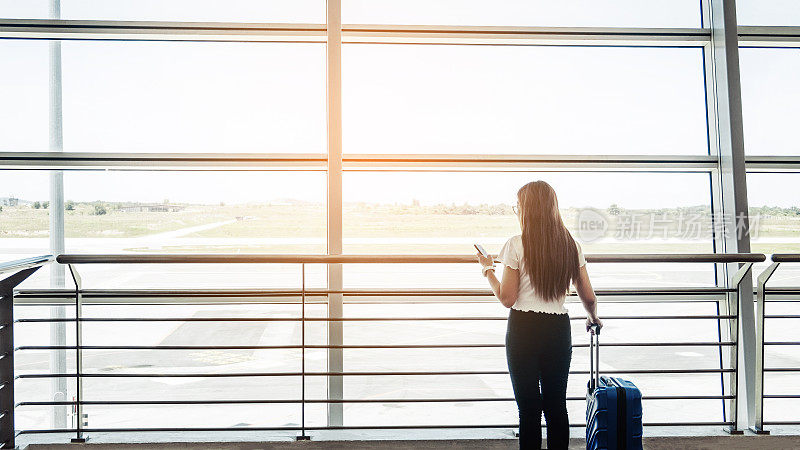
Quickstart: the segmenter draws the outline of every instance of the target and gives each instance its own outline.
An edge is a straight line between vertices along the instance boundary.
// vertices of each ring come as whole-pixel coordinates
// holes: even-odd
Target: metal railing
[[[16,379],[45,378],[76,378],[76,396],[74,401],[20,401],[9,410],[13,425],[13,407],[71,405],[78,419],[74,428],[17,430],[18,434],[75,432],[73,441],[82,442],[86,432],[203,431],[229,431],[243,428],[189,428],[179,427],[157,428],[88,428],[83,425],[83,407],[89,405],[200,405],[223,404],[300,404],[301,422],[299,426],[265,427],[247,427],[246,430],[279,430],[300,432],[299,438],[308,438],[307,431],[353,429],[512,428],[517,424],[491,424],[306,426],[306,405],[341,403],[439,403],[462,402],[511,402],[514,398],[400,398],[394,399],[340,398],[306,399],[306,377],[506,375],[506,370],[385,371],[306,371],[306,349],[424,349],[447,348],[499,348],[505,345],[492,343],[478,344],[332,345],[306,344],[306,322],[397,321],[503,321],[507,317],[306,317],[307,298],[323,298],[329,295],[342,294],[350,297],[430,296],[464,298],[478,296],[488,298],[493,294],[486,290],[437,290],[315,289],[306,287],[306,264],[476,263],[475,256],[445,255],[400,255],[384,256],[362,255],[240,255],[212,254],[190,255],[125,255],[59,255],[56,261],[68,265],[74,281],[75,318],[20,318],[15,323],[38,322],[75,322],[75,345],[19,346],[14,351],[41,350],[75,350],[76,373],[19,374]],[[237,291],[201,290],[84,290],[77,266],[81,264],[196,264],[201,263],[266,263],[299,264],[301,272],[301,287],[296,290],[241,290]],[[202,345],[83,345],[81,324],[91,322],[162,322],[200,322],[291,321],[300,323],[300,345],[246,345],[224,346]],[[232,350],[291,349],[300,350],[301,371],[224,373],[84,373],[82,365],[82,351],[99,350]],[[255,377],[300,377],[300,399],[196,400],[144,400],[84,401],[83,380],[87,378],[129,378],[133,377],[149,378],[172,377],[212,378]],[[300,298],[300,317],[129,317],[82,317],[84,296],[96,301],[117,296],[153,297],[204,296],[218,298],[233,296],[271,296]],[[720,367],[711,369],[621,369],[603,372],[611,374],[721,374],[721,395],[645,395],[644,400],[720,400],[731,404],[722,421],[687,422],[683,421],[645,423],[649,426],[686,426],[725,425],[738,430],[736,398],[738,323],[738,309],[734,307],[726,314],[678,315],[603,316],[606,320],[715,319],[719,328],[724,320],[731,331],[729,339],[710,342],[604,342],[603,347],[716,347],[720,353]],[[693,300],[720,302],[739,293],[739,285],[754,263],[766,260],[763,254],[644,254],[640,255],[586,255],[591,263],[740,263],[728,286],[597,290],[598,297],[619,296],[634,300],[639,297],[665,298],[669,301]],[[722,348],[728,348],[733,356],[728,368],[722,361]],[[569,374],[587,375],[589,371],[575,370]],[[568,401],[583,401],[585,397],[568,397]],[[573,428],[585,426],[581,423],[572,423]],[[574,344],[577,349],[589,344]],[[723,380],[729,377],[728,390]],[[4,372],[3,376],[10,377],[14,373]],[[584,320],[582,316],[570,320]]]
[[[753,431],[760,434],[769,434],[763,425],[800,425],[800,421],[764,421],[764,399],[800,399],[800,393],[794,394],[764,394],[764,379],[766,373],[800,373],[800,366],[788,367],[765,367],[764,358],[766,346],[800,346],[800,341],[765,341],[765,319],[800,319],[800,314],[766,314],[766,298],[767,294],[774,296],[800,295],[800,288],[774,288],[768,289],[766,285],[782,263],[800,263],[800,254],[775,254],[771,256],[772,263],[758,276],[757,283],[756,308],[756,372],[755,384],[756,394],[755,423]]]

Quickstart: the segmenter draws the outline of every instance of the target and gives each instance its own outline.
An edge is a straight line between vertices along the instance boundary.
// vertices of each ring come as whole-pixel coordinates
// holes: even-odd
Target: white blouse
[[[566,295],[556,300],[546,301],[537,294],[531,283],[530,278],[522,266],[523,262],[523,248],[521,235],[517,235],[510,238],[503,246],[498,256],[498,260],[510,268],[519,270],[519,286],[518,297],[512,308],[521,311],[532,311],[555,314],[567,314],[568,310],[564,306]],[[584,266],[586,263],[580,244],[576,241],[578,256],[579,266]]]

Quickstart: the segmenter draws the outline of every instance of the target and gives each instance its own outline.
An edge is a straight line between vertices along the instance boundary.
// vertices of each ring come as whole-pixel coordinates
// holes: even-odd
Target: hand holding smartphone
[[[480,244],[475,243],[474,246],[480,254],[484,257],[488,258],[489,256],[487,252],[485,250]]]

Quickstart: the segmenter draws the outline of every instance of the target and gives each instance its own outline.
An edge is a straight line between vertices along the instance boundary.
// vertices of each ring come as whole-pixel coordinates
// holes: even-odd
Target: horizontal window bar
[[[574,169],[623,170],[629,171],[638,169],[671,172],[676,170],[705,172],[715,170],[718,165],[718,157],[711,155],[566,155],[542,154],[538,155],[502,154],[493,155],[479,154],[343,154],[343,167],[344,171],[385,170],[418,171],[440,171],[450,169],[503,171],[503,169],[520,170]],[[49,169],[110,168],[146,168],[150,169],[167,168],[171,170],[196,167],[213,168],[267,169],[325,171],[327,167],[327,153],[212,153],[102,152],[17,152],[10,151],[0,154],[0,168],[32,167]],[[800,166],[800,156],[751,156],[746,157],[747,171],[797,170]]]
[[[784,26],[738,26],[739,47],[800,47],[800,27]]]
[[[41,169],[53,169],[64,168],[69,169],[92,168],[124,168],[153,169],[164,168],[175,169],[196,167],[213,168],[217,167],[224,168],[230,167],[235,168],[295,170],[327,170],[327,155],[313,153],[301,154],[281,153],[275,154],[267,153],[112,153],[74,152],[2,152],[0,156],[0,167],[35,167]]]
[[[491,26],[395,25],[349,24],[342,27],[342,40],[346,43],[394,43],[526,45],[595,45],[700,46],[710,41],[710,30],[702,28],[623,28],[601,27],[511,27]],[[319,24],[200,22],[93,20],[1,19],[0,24],[0,37],[14,38],[61,39],[89,39],[221,41],[280,41],[325,42],[326,25]]]
[[[796,399],[800,398],[800,394],[766,394],[762,396],[764,397],[762,398],[784,399]]]
[[[74,378],[79,377],[88,378],[201,378],[252,377],[293,376],[423,376],[489,375],[507,375],[509,371],[449,371],[427,372],[412,371],[408,372],[390,372],[385,371],[381,372],[268,372],[246,373],[206,373],[202,374],[182,373],[165,374],[161,373],[146,374],[142,373],[120,373],[114,374],[102,373],[81,373],[80,375],[72,373],[48,374],[22,374],[15,377],[17,379],[48,378]],[[733,373],[736,369],[666,369],[634,370],[617,370],[603,371],[604,374],[697,374],[720,373]],[[570,371],[569,374],[578,375],[588,375],[589,371]]]
[[[198,41],[255,42],[325,42],[326,26],[322,24],[199,22],[84,20],[27,19],[0,19],[0,38],[80,40],[117,40]]]
[[[800,367],[778,367],[774,368],[764,368],[763,371],[766,372],[800,372]]]
[[[589,170],[612,171],[705,172],[714,171],[718,164],[716,157],[708,155],[685,156],[661,155],[648,156],[616,155],[611,156],[599,155],[435,155],[415,154],[393,155],[371,154],[367,155],[347,154],[343,156],[343,171],[400,171],[404,172],[457,171],[516,171],[523,170],[552,171]],[[222,168],[236,170],[292,170],[327,171],[327,154],[197,153],[114,153],[70,152],[3,152],[0,156],[0,168],[77,169],[119,169],[154,170],[163,169],[176,170],[196,168]]]
[[[512,171],[536,169],[541,170],[563,169],[567,171],[577,169],[592,169],[618,171],[622,168],[626,170],[645,170],[668,171],[673,170],[705,172],[715,170],[719,160],[713,155],[599,155],[501,154],[497,155],[473,154],[344,154],[343,158],[343,170],[359,170],[440,171],[446,169]]]
[[[768,342],[764,342],[763,345],[788,346],[797,345],[800,345],[800,341],[770,341]]]

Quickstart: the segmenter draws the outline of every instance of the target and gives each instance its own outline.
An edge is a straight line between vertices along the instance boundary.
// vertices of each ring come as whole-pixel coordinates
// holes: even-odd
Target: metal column
[[[63,152],[63,128],[61,42],[53,39],[49,44],[49,152]],[[50,171],[49,231],[50,241],[50,253],[57,255],[65,253],[64,196],[63,171]],[[62,350],[50,351],[49,364],[51,373],[66,373],[66,351]],[[54,401],[67,401],[67,378],[52,378],[50,398]],[[52,322],[50,326],[50,345],[66,345],[66,322]],[[65,271],[63,265],[54,264],[50,266],[50,288],[61,288],[65,287]],[[57,405],[52,408],[52,424],[54,428],[67,428],[67,419],[68,407],[64,405]],[[49,0],[50,19],[60,19],[60,0]],[[62,319],[66,317],[66,307],[60,305],[50,307],[50,314],[52,319]]]
[[[327,0],[327,135],[328,142],[327,191],[327,255],[341,255],[343,250],[342,199],[342,125],[341,24],[341,0]],[[327,264],[328,290],[341,291],[343,287],[342,264]],[[338,375],[327,376],[328,400],[343,400],[343,377]],[[328,351],[328,372],[343,372],[343,349],[331,347]],[[328,325],[328,345],[343,345],[343,325],[341,321],[330,321]],[[343,313],[343,296],[339,294],[328,294],[328,318],[341,318]],[[328,426],[343,426],[343,403],[328,403]]]
[[[749,231],[748,208],[744,151],[736,12],[735,0],[708,0],[705,11],[711,30],[707,75],[710,102],[709,107],[711,120],[709,126],[712,150],[717,150],[719,157],[719,167],[716,173],[717,195],[716,219],[721,226],[715,229],[722,232],[717,239],[718,251],[727,253],[750,252],[749,234],[740,230]],[[752,276],[749,272],[742,280],[736,293],[729,296],[728,312],[738,312],[738,320],[730,334],[737,337],[737,345],[731,356],[739,363],[736,378],[731,381],[731,388],[735,397],[731,419],[736,422],[730,431],[739,432],[754,420],[755,342],[754,304],[752,289]],[[739,268],[737,264],[727,264],[725,278],[728,285],[733,287],[732,279]]]

